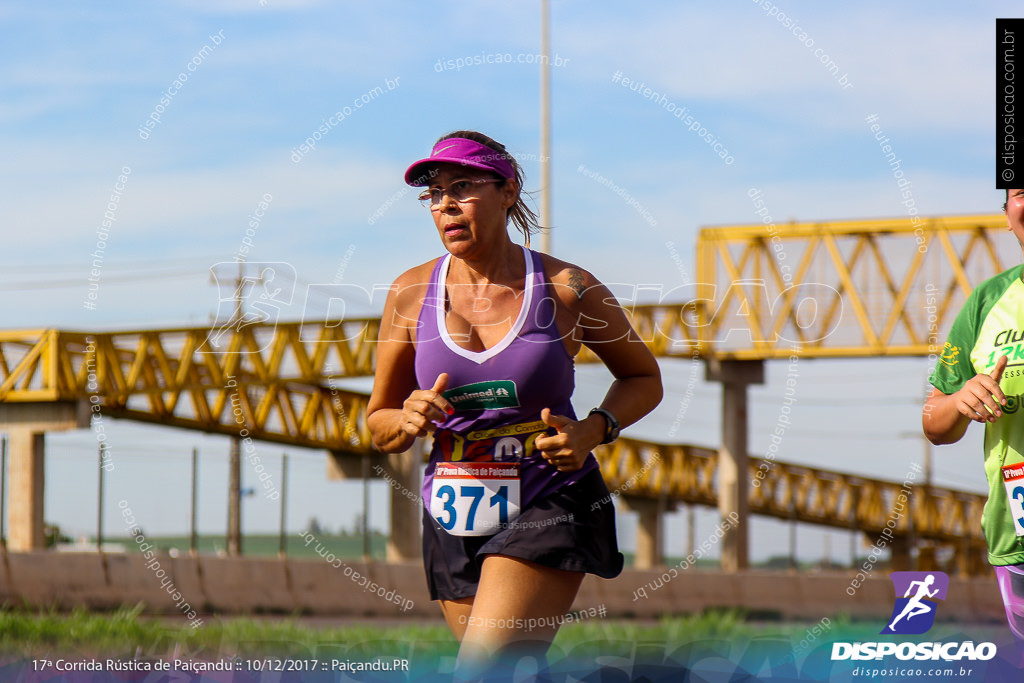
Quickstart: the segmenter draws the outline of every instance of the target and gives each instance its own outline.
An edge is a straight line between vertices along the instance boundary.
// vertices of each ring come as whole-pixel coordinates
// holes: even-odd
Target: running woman
[[[922,418],[924,433],[934,445],[959,442],[972,421],[985,424],[985,471],[990,490],[981,521],[988,548],[988,558],[995,571],[1012,633],[1019,643],[1024,643],[1024,472],[1024,414],[1018,412],[1024,389],[1024,266],[1018,265],[983,282],[973,290],[954,322],[947,342],[930,379],[933,388],[925,404]],[[1004,208],[1009,229],[1024,249],[1024,189],[1007,190]]]
[[[527,241],[540,227],[521,195],[523,171],[503,145],[476,131],[458,131],[438,139],[430,156],[411,165],[404,176],[409,185],[426,187],[420,198],[429,211],[447,254],[403,273],[394,283],[386,301],[378,343],[375,381],[368,408],[368,422],[376,448],[385,453],[405,452],[417,438],[434,435],[423,486],[423,548],[428,587],[460,645],[457,669],[470,681],[490,662],[525,651],[535,655],[545,653],[587,572],[609,579],[620,574],[624,560],[617,547],[614,512],[592,448],[615,440],[621,428],[640,420],[661,401],[662,388],[658,363],[632,328],[609,290],[585,269],[514,244],[507,229],[510,221]],[[574,387],[574,357],[584,343],[602,360],[615,378],[601,404],[579,420],[570,402]]]

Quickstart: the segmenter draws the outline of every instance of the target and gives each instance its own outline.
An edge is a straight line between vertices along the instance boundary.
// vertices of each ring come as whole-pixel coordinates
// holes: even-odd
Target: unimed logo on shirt
[[[489,410],[520,407],[515,381],[507,380],[495,380],[474,383],[453,388],[446,391],[442,394],[452,405],[457,410]]]

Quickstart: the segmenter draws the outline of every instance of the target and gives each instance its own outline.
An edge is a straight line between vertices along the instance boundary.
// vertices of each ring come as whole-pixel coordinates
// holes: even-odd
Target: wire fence
[[[311,467],[323,467],[324,455],[260,452],[256,467],[236,450],[236,461],[207,447],[153,446],[136,449],[99,443],[94,449],[61,439],[46,452],[46,513],[44,532],[46,546],[58,551],[131,552],[138,550],[131,540],[143,532],[162,549],[171,553],[265,556],[305,556],[310,553],[297,529],[294,508],[310,509],[302,499],[310,481],[323,481],[325,476],[312,473]],[[336,498],[350,511],[360,501],[352,495],[356,487],[362,491],[362,500],[352,526],[332,533],[322,527],[320,511],[308,517],[300,530],[315,532],[337,556],[369,560],[384,559],[387,535],[371,527],[371,500],[385,484],[366,481],[354,484]],[[7,435],[0,436],[0,547],[9,548],[12,497],[9,473],[12,460]],[[251,506],[263,522],[260,532],[242,532],[241,511]],[[211,508],[221,508],[227,515],[223,533],[210,533]],[[272,507],[275,531],[266,531]],[[165,533],[149,533],[150,525],[156,523]],[[300,469],[298,482],[292,476],[298,465]],[[233,467],[242,476],[230,477]],[[230,522],[234,516],[240,521],[235,527]],[[326,519],[334,517],[333,505]],[[225,459],[229,476],[224,477]],[[201,525],[200,509],[206,522]]]

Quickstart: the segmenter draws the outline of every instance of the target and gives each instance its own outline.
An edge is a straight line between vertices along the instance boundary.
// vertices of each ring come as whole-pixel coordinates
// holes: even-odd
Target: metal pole
[[[541,52],[542,56],[540,68],[540,160],[541,186],[540,217],[541,225],[547,229],[551,226],[551,208],[552,204],[551,179],[550,90],[550,15],[549,0],[541,0]],[[551,254],[551,237],[549,229],[541,233],[541,252]]]
[[[850,565],[851,571],[856,571],[856,563],[857,557],[856,548],[859,535],[859,529],[855,528],[851,530],[850,543]],[[851,510],[857,510],[859,506],[859,490],[861,489],[855,487],[852,492],[852,503]]]
[[[194,556],[198,553],[197,509],[198,477],[198,448],[193,446],[192,453],[192,470],[190,520],[190,554]]]
[[[103,510],[104,488],[104,464],[105,442],[100,442],[98,450],[98,475],[98,494],[97,517],[97,551],[102,553],[103,535]]]
[[[687,505],[687,520],[688,524],[687,543],[687,555],[694,555],[695,547],[696,524],[695,517],[695,509],[693,504]]]
[[[922,433],[921,437],[924,444],[924,472],[925,486],[929,488],[932,486],[933,474],[932,449],[932,445],[926,436]]]
[[[857,550],[858,530],[855,529],[851,531],[850,542],[850,565],[851,569],[855,569],[857,557]]]
[[[667,493],[664,488],[659,496],[657,512],[658,518],[658,523],[656,527],[656,537],[655,542],[656,544],[655,557],[660,558],[664,557],[664,553],[665,521],[667,507]],[[663,563],[659,560],[658,564]]]
[[[907,540],[908,546],[907,551],[909,562],[909,569],[912,571],[918,571],[918,560],[916,531],[914,521],[914,509],[913,511],[914,498],[910,497],[907,503],[907,513],[908,531]]]
[[[283,453],[282,458],[281,491],[280,524],[279,545],[278,554],[281,558],[286,556],[286,527],[287,489],[288,457],[288,453]]]
[[[790,529],[789,568],[794,571],[797,569],[797,532],[796,519],[791,517]]]
[[[231,440],[229,475],[229,498],[227,552],[229,556],[240,556],[242,552],[241,531],[241,481],[240,440],[234,436]]]
[[[8,439],[5,434],[0,440],[0,543],[5,549],[7,544],[6,533],[6,498],[5,494],[6,488],[7,457],[8,443]]]
[[[240,329],[243,307],[243,294],[245,267],[245,261],[238,261],[238,274],[236,282],[235,313],[234,312],[236,330]]]
[[[363,527],[362,531],[363,547],[363,560],[368,562],[371,558],[371,549],[369,535],[369,526],[368,522],[369,512],[369,458],[364,456],[362,460],[363,494]]]

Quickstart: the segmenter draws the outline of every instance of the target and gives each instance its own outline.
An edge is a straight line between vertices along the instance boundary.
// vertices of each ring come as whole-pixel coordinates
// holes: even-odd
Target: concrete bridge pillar
[[[44,518],[44,499],[45,431],[82,428],[89,425],[88,403],[62,402],[45,403],[0,403],[0,431],[8,432],[9,494],[7,509],[9,527],[8,550],[15,552],[45,549]]]
[[[421,498],[421,478],[424,465],[424,440],[417,439],[412,448],[406,453],[388,455],[386,469],[389,473],[391,527],[386,549],[386,562],[415,561],[422,557],[421,536],[423,505]]]
[[[734,513],[740,517],[737,525],[723,524],[724,534],[721,545],[721,569],[726,572],[740,571],[749,568],[749,492],[750,486],[748,446],[748,406],[747,385],[764,383],[764,361],[721,360],[708,357],[706,367],[706,379],[723,383],[722,410],[722,445],[718,453],[717,482],[720,517],[724,520]]]
[[[891,554],[890,567],[890,571],[911,571],[915,569],[912,557],[913,541],[909,536],[902,535],[900,536],[895,536],[889,545]]]
[[[8,521],[10,530],[7,546],[10,551],[29,551],[45,549],[44,518],[44,433],[25,429],[10,429],[8,440],[9,483]]]
[[[650,569],[664,565],[662,543],[663,509],[659,500],[622,495],[619,499],[628,511],[636,513],[639,517],[638,521],[634,562],[634,569]]]
[[[386,561],[391,562],[418,560],[422,554],[421,545],[422,501],[420,497],[421,474],[424,466],[424,440],[418,439],[410,450],[399,454],[385,455],[381,454],[363,455],[333,450],[327,460],[327,476],[329,480],[362,478],[364,474],[375,479],[382,479],[388,485],[391,523],[386,549]]]

